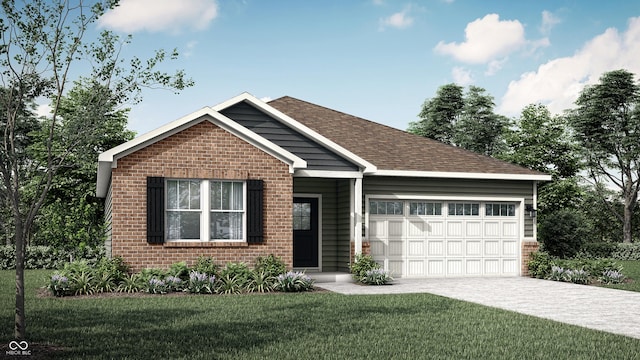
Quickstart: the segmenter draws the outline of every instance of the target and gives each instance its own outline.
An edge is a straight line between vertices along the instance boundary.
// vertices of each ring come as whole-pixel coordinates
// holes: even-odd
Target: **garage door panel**
[[[445,235],[444,231],[445,227],[444,225],[444,221],[433,221],[433,220],[428,222],[428,228],[427,226],[428,233],[428,237],[431,238],[437,237],[436,238],[444,237]]]
[[[437,241],[428,241],[428,255],[431,256],[443,256],[445,255],[444,248],[444,240],[441,240]]]
[[[506,275],[517,275],[518,273],[518,263],[517,259],[503,259],[502,265],[502,273]]]
[[[403,270],[403,260],[388,260],[388,269],[393,277],[394,276],[400,277],[404,275]]]
[[[400,240],[389,240],[388,245],[388,251],[387,255],[392,257],[403,256],[404,254],[403,247],[404,249],[404,241]]]
[[[402,237],[404,234],[403,229],[404,225],[404,221],[401,221],[395,220],[393,221],[388,221],[388,237]]]
[[[513,240],[514,241],[508,240],[503,240],[502,245],[503,250],[502,254],[505,256],[512,256],[516,257],[518,254],[518,246],[517,241]]]
[[[408,260],[407,263],[407,274],[408,276],[419,277],[425,276],[425,260],[421,259],[422,260]]]
[[[463,236],[463,222],[461,221],[448,221],[446,224],[447,231],[445,235],[449,238],[457,237],[460,238]]]
[[[479,240],[469,240],[467,241],[466,242],[466,255],[469,256],[482,256],[482,242]]]
[[[482,223],[479,221],[466,221],[465,224],[466,224],[465,229],[466,230],[464,235],[468,238],[478,238],[482,237]]]
[[[379,240],[370,240],[370,250],[372,257],[373,257],[377,260],[384,257],[385,255],[384,248],[385,250],[385,243]]]
[[[501,249],[500,246],[500,242],[499,240],[491,239],[486,239],[484,243],[484,256],[495,257],[500,256]]]
[[[387,235],[386,226],[387,222],[383,220],[372,220],[370,221],[369,230],[369,234],[370,238],[375,239],[382,239],[386,238],[388,234]]]
[[[427,233],[427,227],[428,227],[425,221],[419,220],[417,221],[409,221],[408,231],[407,236],[411,238],[425,238]]]
[[[500,222],[498,221],[485,221],[484,226],[484,237],[500,237],[501,230],[500,227]]]
[[[465,274],[468,275],[474,276],[478,276],[482,274],[482,259],[471,259],[467,258],[466,260],[465,258]]]
[[[518,226],[517,222],[513,221],[504,221],[502,225],[503,230],[501,234],[503,238],[506,237],[517,238],[518,234]]]
[[[446,261],[447,271],[447,275],[456,276],[460,276],[464,275],[463,270],[463,260],[461,259],[447,259]]]
[[[463,241],[461,240],[448,240],[447,243],[447,255],[450,256],[462,256],[463,254]]]
[[[444,276],[445,274],[445,263],[444,259],[428,259],[427,261],[428,271],[428,275],[431,276]]]
[[[418,256],[422,257],[426,256],[425,249],[425,241],[422,240],[418,241],[413,240],[412,242],[410,239],[408,246],[408,254],[406,255],[413,257]]]
[[[499,275],[500,273],[500,260],[498,259],[484,259],[484,274],[487,275]]]

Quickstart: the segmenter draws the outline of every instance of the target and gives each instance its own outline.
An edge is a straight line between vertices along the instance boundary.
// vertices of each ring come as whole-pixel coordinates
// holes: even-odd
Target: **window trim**
[[[172,178],[165,178],[165,192],[163,208],[165,227],[164,231],[166,242],[188,242],[211,243],[218,243],[227,242],[240,243],[247,242],[247,233],[248,229],[247,218],[247,180],[231,179],[206,179],[184,178]],[[170,239],[168,229],[168,212],[173,210],[168,209],[168,181],[198,181],[200,184],[200,219],[200,239]],[[242,183],[242,210],[215,210],[211,209],[211,182],[219,182]],[[214,212],[227,213],[231,212],[242,213],[242,239],[211,239],[210,227],[211,215]]]

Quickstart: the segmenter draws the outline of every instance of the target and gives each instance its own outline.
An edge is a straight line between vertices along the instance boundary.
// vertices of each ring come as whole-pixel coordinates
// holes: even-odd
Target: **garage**
[[[370,244],[371,256],[395,277],[429,277],[518,276],[520,272],[520,201],[500,201],[397,199],[382,199],[370,198],[368,202],[368,223],[367,234]]]

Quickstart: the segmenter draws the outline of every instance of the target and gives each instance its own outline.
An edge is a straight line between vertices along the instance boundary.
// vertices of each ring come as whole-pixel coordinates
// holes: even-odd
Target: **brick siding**
[[[112,169],[112,256],[122,256],[135,272],[148,267],[167,268],[174,262],[185,261],[191,266],[199,256],[212,256],[220,266],[228,262],[244,262],[253,266],[257,257],[273,254],[282,258],[288,267],[292,267],[292,205],[293,181],[288,165],[226,131],[205,120],[169,137],[117,160],[117,168]],[[232,242],[166,242],[162,244],[148,244],[146,240],[146,180],[147,176],[160,176],[170,178],[184,178],[233,180],[262,179],[264,183],[264,243],[252,244]]]
[[[529,276],[528,263],[532,253],[537,252],[539,248],[539,243],[536,241],[522,241],[522,252],[521,275],[524,276]]]

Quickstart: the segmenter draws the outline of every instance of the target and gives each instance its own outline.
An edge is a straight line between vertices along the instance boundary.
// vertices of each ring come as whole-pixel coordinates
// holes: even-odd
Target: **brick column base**
[[[370,243],[367,241],[363,241],[362,244],[362,254],[365,255],[370,255]],[[352,262],[355,257],[355,242],[351,242],[350,245],[350,258]]]
[[[522,251],[521,276],[529,276],[528,265],[532,253],[537,252],[539,248],[539,243],[536,241],[522,241]]]

